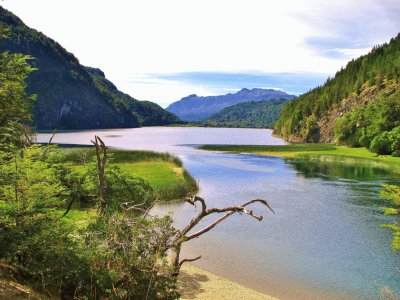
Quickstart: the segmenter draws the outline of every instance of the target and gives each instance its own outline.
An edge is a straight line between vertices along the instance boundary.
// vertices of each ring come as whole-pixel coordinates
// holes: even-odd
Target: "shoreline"
[[[180,299],[184,300],[195,299],[205,300],[209,299],[234,300],[277,300],[277,298],[262,293],[218,275],[192,264],[184,264],[181,269],[178,279],[178,288],[181,295]]]
[[[291,144],[287,145],[270,145],[266,146],[250,145],[202,145],[195,148],[208,151],[218,151],[230,153],[245,154],[250,154],[264,156],[281,157],[279,158],[286,159],[297,158],[320,162],[340,162],[346,164],[352,165],[360,163],[374,167],[389,170],[391,173],[400,174],[400,157],[395,157],[388,155],[378,155],[365,148],[353,148],[344,146],[340,146],[320,144]]]

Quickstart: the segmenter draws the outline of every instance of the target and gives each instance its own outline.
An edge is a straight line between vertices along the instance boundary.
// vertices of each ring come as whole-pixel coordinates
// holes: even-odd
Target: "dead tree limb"
[[[173,242],[171,262],[173,269],[173,274],[175,275],[179,274],[180,268],[184,262],[193,261],[200,259],[200,256],[194,259],[184,259],[180,261],[179,258],[181,247],[183,243],[191,240],[200,236],[214,228],[217,225],[235,213],[244,213],[260,221],[264,220],[262,215],[257,215],[251,210],[246,207],[258,203],[266,207],[273,213],[275,213],[268,203],[268,202],[262,199],[254,199],[237,206],[229,206],[222,208],[214,208],[208,209],[204,199],[197,196],[186,198],[186,201],[192,205],[196,206],[197,203],[200,203],[201,209],[197,216],[193,217],[189,224],[177,233]],[[192,234],[188,233],[205,217],[214,214],[220,214],[224,214],[206,226]]]
[[[97,136],[95,136],[95,141],[92,141],[95,147],[96,154],[97,160],[97,172],[98,176],[100,193],[99,210],[101,215],[104,215],[106,211],[107,203],[107,195],[105,177],[105,168],[107,157],[106,147],[103,141]]]
[[[48,142],[46,146],[45,146],[43,151],[41,155],[43,156],[41,157],[45,157],[45,156],[47,153],[49,147],[52,143],[52,141],[56,133],[57,129],[54,129],[53,133]]]
[[[197,257],[188,259],[184,259],[179,262],[179,264],[180,268],[183,264],[183,263],[188,262],[192,262],[197,260],[201,258],[201,256],[199,256]]]

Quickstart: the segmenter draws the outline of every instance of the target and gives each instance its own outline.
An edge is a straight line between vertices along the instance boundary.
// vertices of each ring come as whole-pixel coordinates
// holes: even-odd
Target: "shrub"
[[[370,150],[380,155],[387,154],[391,154],[392,150],[391,149],[392,140],[391,139],[391,134],[386,131],[381,134],[376,136],[375,136],[371,143]]]

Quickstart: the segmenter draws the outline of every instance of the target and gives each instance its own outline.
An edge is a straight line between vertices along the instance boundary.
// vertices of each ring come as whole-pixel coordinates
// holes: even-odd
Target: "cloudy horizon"
[[[369,52],[373,46],[387,42],[400,31],[400,7],[396,0],[361,0],[351,1],[339,0],[332,3],[322,0],[302,0],[296,1],[284,0],[274,3],[261,0],[216,0],[189,1],[179,0],[117,1],[91,0],[81,2],[77,0],[63,1],[37,0],[4,0],[2,6],[17,15],[29,26],[54,39],[77,57],[82,64],[102,69],[108,78],[121,90],[138,99],[155,101],[164,107],[170,103],[190,94],[196,94],[204,96],[222,94],[246,88],[275,88],[297,96],[322,83],[349,61]]]

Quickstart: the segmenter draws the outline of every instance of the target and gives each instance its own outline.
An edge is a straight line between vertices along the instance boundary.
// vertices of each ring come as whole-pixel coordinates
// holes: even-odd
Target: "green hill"
[[[219,112],[210,117],[203,122],[201,125],[213,127],[235,127],[258,128],[272,128],[275,122],[278,120],[279,114],[288,99],[271,99],[273,100],[256,101],[252,101],[236,104],[223,109]]]
[[[12,53],[23,53],[33,57],[30,63],[37,69],[28,77],[28,93],[37,95],[33,115],[34,125],[39,129],[75,129],[133,127],[138,127],[142,125],[163,125],[180,122],[176,116],[166,111],[156,104],[146,101],[139,101],[121,92],[109,81],[105,77],[103,72],[98,69],[89,68],[82,66],[74,55],[66,51],[61,45],[37,31],[28,27],[17,17],[0,6],[0,26],[6,26],[10,28],[12,33],[9,39],[0,39],[0,51],[8,51]]]
[[[275,133],[290,141],[299,141],[343,144],[351,146],[364,146],[379,154],[400,154],[400,33],[396,38],[392,38],[390,42],[373,48],[370,53],[348,63],[346,67],[337,72],[334,78],[329,78],[324,85],[318,87],[290,102],[284,107],[275,126]]]

